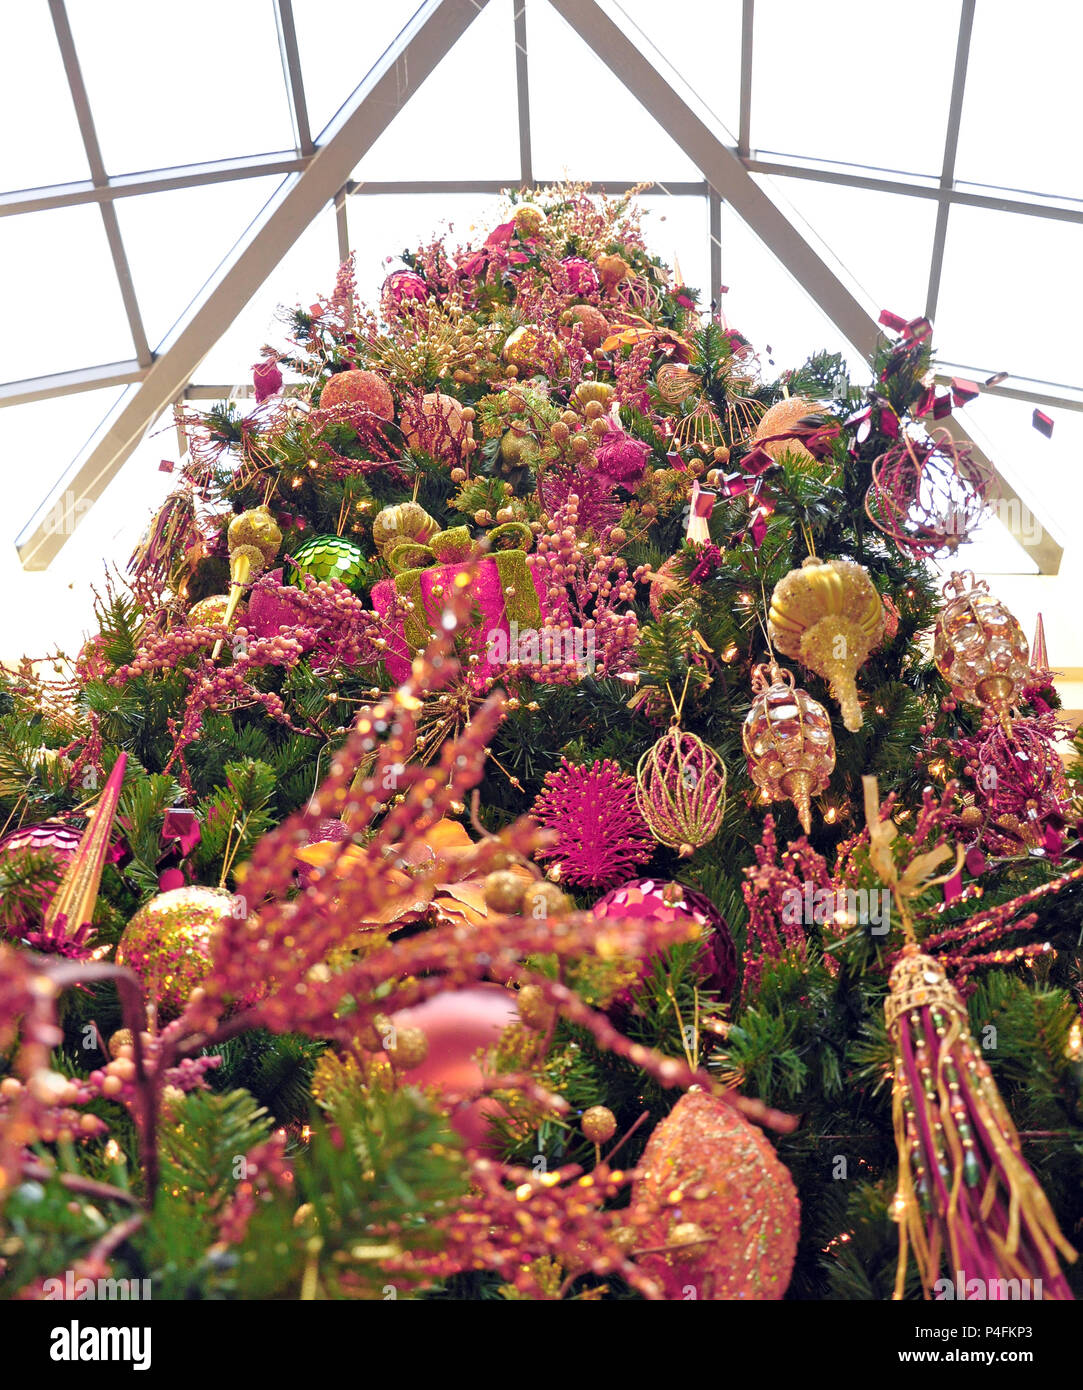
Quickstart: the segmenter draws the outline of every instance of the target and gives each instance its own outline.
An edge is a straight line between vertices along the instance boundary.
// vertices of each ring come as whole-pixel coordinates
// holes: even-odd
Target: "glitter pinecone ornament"
[[[698,737],[683,731],[675,724],[640,758],[636,775],[636,800],[644,820],[658,842],[679,851],[681,857],[687,857],[714,838],[721,826],[725,808],[727,774],[721,758]]]
[[[654,842],[637,804],[636,782],[611,760],[597,761],[591,766],[576,765],[563,758],[560,769],[548,773],[531,812],[543,826],[556,832],[556,843],[540,851],[537,857],[553,859],[550,876],[569,883],[606,888],[621,880],[632,868],[649,860],[654,852]]]
[[[299,585],[303,576],[309,575],[320,582],[339,581],[355,593],[361,593],[367,572],[364,554],[356,544],[340,536],[328,534],[311,538],[303,543],[286,562],[285,575],[287,583]]]
[[[742,725],[742,739],[749,776],[762,793],[765,801],[792,800],[806,835],[811,827],[810,799],[827,787],[836,761],[835,743],[827,710],[802,689],[796,689],[792,672],[773,664],[754,668],[752,679],[756,698]]]
[[[884,605],[866,569],[856,562],[839,559],[826,561],[810,555],[800,569],[791,570],[775,587],[770,604],[769,636],[781,653],[799,659],[804,665],[828,681],[832,694],[840,706],[845,726],[851,733],[863,727],[855,680],[856,671],[881,641],[885,622]]]
[[[161,1017],[179,1015],[192,991],[203,983],[210,972],[214,939],[224,921],[236,914],[243,901],[224,889],[190,885],[157,894],[129,920],[117,948],[116,963],[134,970],[148,995],[157,1001]],[[254,918],[249,914],[246,920],[251,927]]]
[[[394,400],[390,389],[382,377],[373,372],[365,370],[348,370],[333,375],[323,387],[320,398],[320,409],[343,405],[356,405],[384,420],[391,421],[394,417]]]
[[[938,618],[934,631],[933,654],[939,672],[950,682],[955,699],[992,710],[1006,733],[1011,731],[1010,709],[1029,679],[1029,647],[1019,623],[1005,606],[989,592],[987,584],[969,572],[953,574],[943,590],[948,602]]]
[[[655,1129],[641,1158],[631,1198],[642,1247],[663,1248],[638,1258],[640,1266],[663,1285],[667,1299],[728,1300],[779,1300],[784,1296],[791,1275],[798,1241],[800,1209],[792,1178],[764,1134],[724,1100],[693,1087]]]
[[[794,455],[803,462],[815,462],[814,455],[798,439],[771,440],[771,436],[783,434],[808,418],[812,424],[817,422],[818,408],[815,402],[801,397],[787,397],[767,409],[757,425],[754,441],[768,441],[763,446],[768,454],[776,461],[786,454]]]

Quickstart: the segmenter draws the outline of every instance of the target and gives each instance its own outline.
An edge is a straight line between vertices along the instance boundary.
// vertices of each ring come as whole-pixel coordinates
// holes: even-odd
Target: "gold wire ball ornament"
[[[768,408],[760,419],[754,436],[755,440],[769,439],[773,435],[785,433],[810,416],[814,421],[820,412],[817,403],[802,397],[787,397]],[[768,454],[777,462],[785,453],[793,455],[805,462],[816,462],[814,455],[797,438],[768,442],[763,446]]]
[[[651,833],[659,843],[678,850],[681,857],[687,857],[713,839],[720,829],[725,809],[727,774],[720,756],[695,735],[685,732],[675,723],[639,760],[636,777],[636,798],[639,809]]]
[[[537,236],[548,219],[544,210],[536,205],[529,203],[516,204],[513,210],[513,220],[518,234],[523,237]]]
[[[884,604],[866,569],[856,562],[837,559],[826,561],[810,555],[799,569],[792,570],[776,585],[771,600],[768,628],[771,642],[783,654],[800,660],[806,667],[828,681],[833,698],[838,702],[846,729],[853,733],[862,727],[862,716],[857,694],[855,673],[881,641],[885,622]]]
[[[796,689],[793,674],[773,663],[755,666],[751,677],[756,698],[743,723],[742,738],[749,775],[767,801],[792,800],[806,835],[811,829],[810,800],[827,787],[836,762],[835,743],[827,710],[802,689]]]
[[[1014,698],[1030,678],[1029,646],[1019,623],[1003,603],[989,592],[986,582],[968,571],[953,574],[942,590],[948,600],[934,628],[933,657],[939,672],[951,684],[955,699],[993,711],[1006,734],[1011,734],[1010,709]]]
[[[663,401],[672,405],[678,404],[698,389],[700,383],[698,375],[687,365],[679,363],[666,363],[658,368],[655,379],[659,394]]]

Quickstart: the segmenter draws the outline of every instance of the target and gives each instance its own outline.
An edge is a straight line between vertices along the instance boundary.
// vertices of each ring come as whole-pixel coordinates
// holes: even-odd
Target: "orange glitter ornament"
[[[645,1149],[632,1193],[640,1244],[656,1252],[639,1256],[639,1267],[663,1285],[667,1299],[736,1299],[781,1300],[789,1283],[798,1243],[800,1208],[792,1178],[765,1136],[730,1104],[695,1087],[680,1099],[670,1114],[656,1127]]]

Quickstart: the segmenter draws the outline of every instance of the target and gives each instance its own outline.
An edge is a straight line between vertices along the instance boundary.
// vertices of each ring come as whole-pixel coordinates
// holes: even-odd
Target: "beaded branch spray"
[[[1022,1155],[1019,1137],[987,1065],[970,1036],[967,1009],[940,962],[917,945],[909,902],[930,886],[948,881],[952,874],[933,875],[953,852],[944,842],[898,866],[891,848],[898,829],[882,812],[875,777],[863,778],[871,863],[893,896],[907,941],[891,974],[884,1015],[894,1047],[893,1116],[900,1171],[892,1215],[899,1225],[900,1249],[894,1298],[903,1298],[909,1250],[912,1246],[926,1297],[930,1296],[946,1255],[951,1273],[988,1291],[992,1280],[1021,1279],[1033,1281],[1034,1297],[1069,1300],[1072,1296],[1059,1266],[1057,1252],[1071,1262],[1077,1255],[1061,1233],[1047,1199]],[[955,850],[955,873],[960,869],[962,850]]]

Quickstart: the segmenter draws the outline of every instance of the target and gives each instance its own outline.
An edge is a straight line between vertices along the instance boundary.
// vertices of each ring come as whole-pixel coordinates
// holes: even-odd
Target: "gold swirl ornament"
[[[841,710],[845,727],[853,733],[863,726],[856,688],[856,672],[882,639],[885,618],[882,600],[865,568],[853,561],[808,557],[801,568],[790,571],[775,587],[770,604],[769,629],[772,642],[781,653],[800,660],[805,666],[825,679]]]

